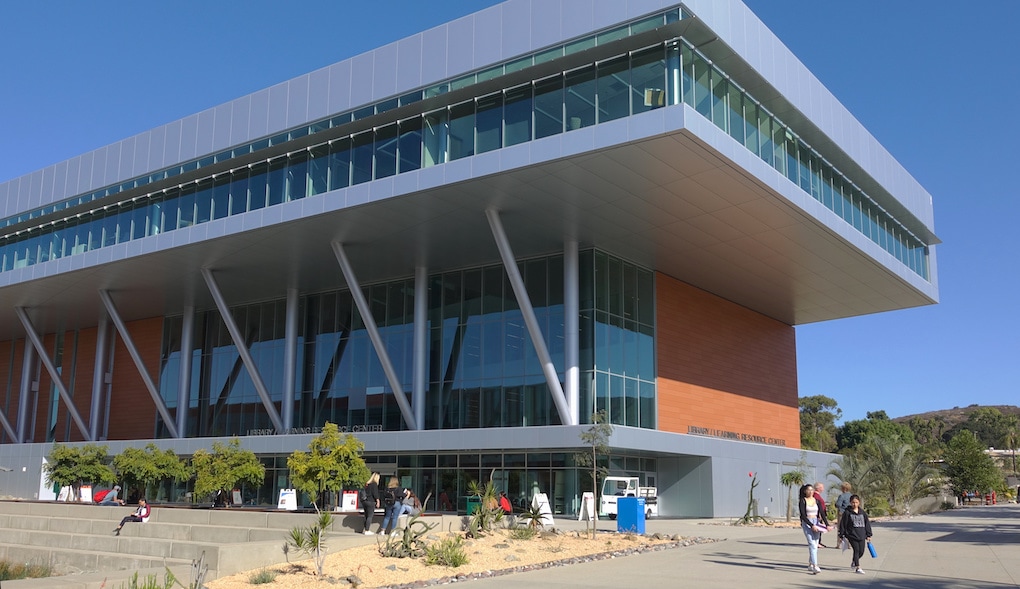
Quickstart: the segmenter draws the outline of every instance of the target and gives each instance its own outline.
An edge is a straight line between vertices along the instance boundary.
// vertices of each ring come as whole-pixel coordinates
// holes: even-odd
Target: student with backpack
[[[390,477],[385,490],[381,494],[384,507],[384,518],[378,533],[390,535],[394,535],[399,512],[403,504],[403,500],[408,496],[408,490],[400,487],[398,477]]]

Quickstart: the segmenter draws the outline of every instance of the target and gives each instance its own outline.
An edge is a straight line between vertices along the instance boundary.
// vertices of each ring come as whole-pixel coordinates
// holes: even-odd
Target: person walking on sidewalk
[[[799,505],[800,522],[808,544],[809,554],[809,574],[816,574],[821,571],[817,564],[817,555],[820,536],[824,529],[819,517],[819,506],[815,498],[814,486],[807,484],[801,487]]]
[[[840,538],[848,541],[853,553],[851,566],[857,574],[865,574],[860,565],[860,559],[863,555],[867,544],[873,536],[869,518],[861,506],[861,499],[855,494],[850,497],[850,504],[840,520],[839,531]]]
[[[818,516],[821,523],[822,532],[826,531],[830,525],[828,520],[828,516],[826,504],[824,497],[824,484],[821,482],[816,482],[814,486],[814,498],[818,506]],[[828,548],[821,540],[821,534],[819,536],[818,546],[822,548]]]

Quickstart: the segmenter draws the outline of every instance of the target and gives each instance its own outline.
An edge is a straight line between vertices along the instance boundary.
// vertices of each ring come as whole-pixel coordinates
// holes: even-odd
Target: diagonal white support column
[[[15,430],[10,423],[7,418],[3,411],[0,411],[0,425],[11,439],[11,443],[20,443],[20,439]]]
[[[413,373],[414,377],[412,398],[415,420],[421,430],[425,428],[425,401],[427,386],[427,343],[428,321],[428,269],[422,265],[415,268],[414,305],[413,358]]]
[[[387,353],[372,314],[371,309],[358,282],[341,243],[332,241],[333,250],[361,317],[405,421],[410,430],[418,429],[416,419]]]
[[[580,423],[581,415],[579,409],[579,259],[578,242],[573,240],[567,240],[564,246],[564,335],[565,395],[570,413]]]
[[[17,421],[18,441],[24,444],[29,438],[29,407],[34,404],[32,397],[34,393],[34,378],[37,367],[35,360],[34,348],[27,337],[24,346]]]
[[[173,438],[180,438],[179,431],[172,416],[169,412],[136,347],[107,290],[100,290],[99,295],[108,313],[137,369],[156,408],[164,422],[165,426]]]
[[[578,425],[576,411],[572,415],[559,379],[559,375],[553,364],[522,277],[500,219],[498,211],[486,208],[486,214],[503,263],[540,362],[553,400],[563,425]]]
[[[217,285],[210,269],[202,267],[201,271],[220,314],[222,319],[251,378],[258,394],[275,429],[279,433],[286,433],[281,418],[266,387],[255,362],[246,344],[245,339],[234,321],[229,308]]]
[[[24,326],[28,338],[34,347],[40,360],[43,364],[66,407],[69,415],[85,440],[91,442],[95,441],[89,429],[81,417],[70,395],[60,377],[59,373],[46,352],[42,342],[24,308],[15,306],[15,311]]]

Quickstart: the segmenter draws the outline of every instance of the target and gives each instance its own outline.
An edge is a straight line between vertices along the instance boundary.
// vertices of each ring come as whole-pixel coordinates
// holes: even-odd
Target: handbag
[[[871,541],[867,542],[868,550],[872,558],[876,558],[877,556],[877,551]]]

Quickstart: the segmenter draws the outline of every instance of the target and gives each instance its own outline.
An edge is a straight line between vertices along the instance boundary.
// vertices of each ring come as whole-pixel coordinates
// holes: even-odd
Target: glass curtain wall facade
[[[141,196],[6,235],[0,241],[0,272],[23,267],[335,190],[610,121],[675,104],[686,103],[921,277],[929,278],[927,246],[746,91],[684,39],[680,38],[436,109],[287,153],[269,156],[266,160]],[[229,161],[234,151],[243,155],[281,145],[319,131],[333,131],[366,116],[374,116],[405,103],[397,98],[352,113],[207,159],[209,164]],[[475,74],[459,83],[439,86],[442,93],[478,82],[483,74]],[[175,171],[193,174],[200,170],[199,161]],[[499,66],[499,75],[512,68],[508,64]],[[563,46],[550,59],[565,55]],[[529,63],[540,63],[540,56],[532,56]]]
[[[445,493],[456,512],[466,513],[470,482],[493,480],[497,488],[504,489],[517,511],[528,506],[534,493],[540,491],[548,494],[554,514],[576,514],[580,505],[580,495],[591,488],[591,472],[587,467],[577,468],[572,453],[541,451],[528,452],[439,454],[433,453],[409,454],[366,454],[364,458],[371,469],[387,476],[396,476],[414,490],[421,499],[429,498],[427,510],[443,510],[438,498]],[[258,458],[267,470],[264,482],[258,487],[241,486],[242,498],[245,505],[272,506],[277,504],[279,489],[288,488],[290,472],[287,466],[287,455],[263,455]],[[658,462],[653,458],[614,453],[605,464],[616,474],[641,477],[641,484],[654,486]],[[187,500],[188,484],[167,482],[158,491],[160,497],[182,502]],[[310,505],[312,497],[304,497],[301,505]]]
[[[535,351],[502,264],[435,274],[429,277],[427,358],[428,386],[425,405],[425,429],[445,429],[558,425],[560,421]],[[594,409],[606,409],[613,423],[654,429],[654,378],[653,273],[598,251],[580,252],[581,326],[582,422],[587,422]],[[349,290],[303,295],[299,301],[299,333],[294,408],[295,428],[315,428],[328,421],[351,430],[362,428],[389,431],[405,429],[401,413]],[[233,436],[273,427],[235,347],[216,309],[196,314],[193,334],[187,436]],[[401,279],[364,288],[388,355],[406,393],[413,389],[413,280]],[[278,410],[282,401],[285,356],[285,303],[284,299],[233,307],[231,311]],[[563,258],[557,255],[517,262],[555,367],[564,367]],[[177,410],[183,317],[165,318],[161,359],[160,391],[169,409]],[[169,436],[160,424],[160,436]]]

